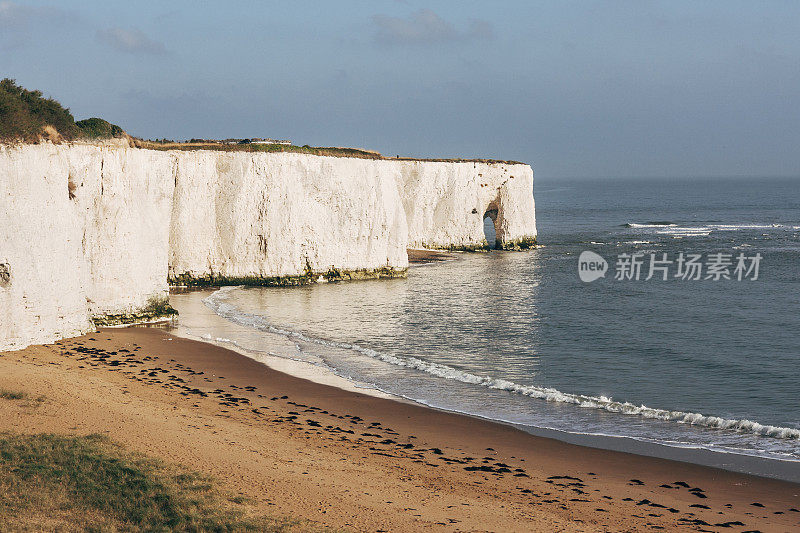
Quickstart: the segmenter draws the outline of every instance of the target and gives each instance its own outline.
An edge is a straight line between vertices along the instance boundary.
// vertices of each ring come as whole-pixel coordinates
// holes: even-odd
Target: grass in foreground
[[[24,399],[28,396],[27,393],[20,391],[13,391],[4,389],[0,389],[0,398],[8,400],[20,400]]]
[[[247,517],[247,501],[240,497],[225,498],[215,490],[208,479],[198,474],[181,470],[135,454],[128,453],[105,437],[96,435],[73,437],[47,434],[33,435],[0,434],[0,523],[10,530],[158,531],[292,531],[298,526],[297,522]]]
[[[22,405],[26,407],[38,407],[46,398],[43,396],[33,396],[23,391],[19,391],[4,389],[0,389],[0,399],[14,401],[23,401]]]

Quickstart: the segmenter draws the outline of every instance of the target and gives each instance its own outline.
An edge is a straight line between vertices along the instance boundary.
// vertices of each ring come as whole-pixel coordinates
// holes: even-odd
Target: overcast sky
[[[532,165],[538,177],[603,176],[800,176],[800,2],[676,1],[461,1],[417,2],[412,0],[199,2],[129,1],[32,2],[0,0],[0,74],[60,100],[79,119],[98,115],[143,138],[240,137],[249,136],[287,138],[299,144],[365,147],[393,155],[486,157],[522,160]]]

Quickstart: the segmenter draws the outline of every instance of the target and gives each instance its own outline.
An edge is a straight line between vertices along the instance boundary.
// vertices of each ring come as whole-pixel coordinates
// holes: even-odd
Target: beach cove
[[[797,408],[800,222],[796,178],[780,175],[646,178],[618,176],[578,178],[537,181],[535,204],[533,168],[516,160],[452,157],[391,157],[368,149],[299,145],[266,137],[173,140],[139,138],[98,117],[78,121],[59,103],[8,78],[0,81],[0,511],[2,530],[335,531],[790,531],[800,527],[800,428]],[[8,4],[0,17],[12,16],[16,7]]]
[[[156,328],[105,329],[85,336],[1,355],[0,385],[45,396],[40,406],[27,407],[1,400],[3,431],[104,434],[139,452],[208,472],[229,490],[252,499],[255,511],[299,516],[318,524],[364,531],[415,531],[426,529],[447,531],[602,530],[633,531],[648,528],[694,528],[722,524],[742,530],[785,531],[796,526],[800,499],[797,485],[677,462],[581,447],[529,435],[505,425],[322,385],[277,372],[235,352],[209,344],[183,339]]]

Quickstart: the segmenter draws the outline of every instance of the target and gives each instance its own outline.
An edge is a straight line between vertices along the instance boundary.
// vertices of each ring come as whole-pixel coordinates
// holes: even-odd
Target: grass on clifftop
[[[320,156],[345,157],[365,159],[440,162],[479,162],[484,163],[523,164],[515,161],[488,159],[435,158],[387,157],[376,151],[356,148],[336,147],[320,147],[271,144],[225,144],[217,142],[181,142],[169,140],[148,140],[134,139],[133,144],[139,148],[158,150],[207,150],[231,152],[283,152],[309,154]]]
[[[158,150],[209,150],[231,152],[282,152],[301,153],[324,156],[349,157],[367,159],[384,159],[379,152],[354,148],[330,147],[319,147],[271,144],[226,144],[211,142],[186,142],[138,140],[133,141],[137,147]]]
[[[176,469],[138,455],[128,453],[105,437],[96,435],[77,437],[44,434],[36,435],[0,434],[0,520],[9,530],[135,531],[292,531],[299,524],[288,521],[248,518],[246,505],[241,497],[225,498],[215,490],[209,480],[198,474]]]

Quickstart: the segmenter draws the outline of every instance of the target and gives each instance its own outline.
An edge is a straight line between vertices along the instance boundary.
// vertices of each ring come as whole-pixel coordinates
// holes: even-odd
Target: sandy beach
[[[357,531],[631,531],[655,529],[790,531],[800,525],[800,485],[672,461],[577,446],[527,434],[508,426],[319,384],[277,372],[238,353],[214,345],[180,338],[161,328],[103,329],[97,333],[0,355],[0,387],[45,397],[35,405],[0,400],[0,431],[22,433],[103,434],[133,450],[214,476],[225,490],[253,499],[254,512],[305,519],[320,526]]]

